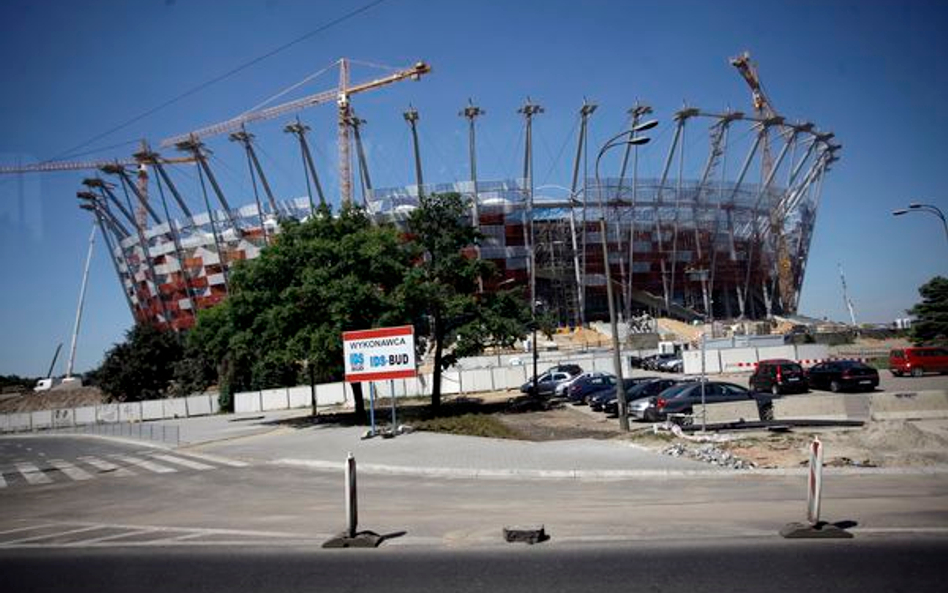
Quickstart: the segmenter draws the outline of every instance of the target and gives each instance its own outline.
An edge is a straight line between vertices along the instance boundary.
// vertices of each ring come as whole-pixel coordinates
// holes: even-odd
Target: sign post
[[[395,429],[394,379],[416,377],[416,372],[413,326],[404,326],[343,332],[345,378],[347,382],[370,382],[370,396],[371,436],[376,435],[374,414],[375,390],[373,381],[392,380],[392,410],[393,436]]]

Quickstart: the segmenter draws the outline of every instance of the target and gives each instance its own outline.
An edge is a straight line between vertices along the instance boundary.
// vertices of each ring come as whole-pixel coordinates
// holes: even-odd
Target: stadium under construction
[[[289,117],[310,106],[334,101],[338,111],[340,203],[361,203],[375,220],[403,224],[423,193],[458,192],[470,200],[470,221],[484,237],[470,255],[494,262],[500,274],[484,288],[522,286],[531,299],[553,313],[566,326],[607,317],[606,282],[611,278],[619,313],[628,320],[646,312],[689,320],[713,318],[755,318],[796,313],[825,174],[838,156],[832,133],[821,132],[812,122],[790,122],[776,113],[761,90],[755,67],[746,54],[731,61],[752,88],[753,114],[684,107],[661,125],[667,129],[668,146],[651,145],[663,155],[658,170],[640,173],[639,151],[655,121],[650,107],[639,102],[629,110],[629,126],[595,153],[586,154],[588,122],[597,106],[585,102],[578,110],[578,137],[570,186],[534,186],[531,126],[543,107],[528,100],[518,111],[524,122],[523,176],[513,180],[482,180],[477,177],[476,125],[482,111],[472,103],[460,110],[469,125],[470,180],[445,184],[425,184],[422,178],[422,148],[418,141],[419,115],[413,108],[403,114],[413,138],[414,184],[390,188],[373,188],[360,125],[349,98],[354,94],[427,74],[430,68],[423,62],[376,80],[350,85],[347,60],[339,60],[340,80],[336,88],[287,103],[247,112],[236,118],[163,141],[162,147],[175,147],[184,156],[164,157],[145,146],[129,160],[104,163],[46,163],[32,167],[2,168],[0,172],[95,168],[105,175],[84,179],[80,206],[92,213],[104,236],[131,313],[137,321],[183,330],[194,324],[196,311],[216,304],[227,296],[229,269],[237,261],[254,258],[280,232],[279,220],[312,217],[318,204],[327,201],[307,141],[308,128],[296,117],[283,129],[298,142],[309,195],[289,200],[277,199],[255,152],[255,137],[246,130],[256,121]],[[255,201],[232,207],[215,177],[204,141],[225,134],[245,150]],[[175,183],[174,167],[193,166],[200,181],[200,208]],[[613,148],[622,155],[617,176],[600,175],[600,158]],[[354,197],[352,174],[357,174],[362,199]],[[596,163],[583,175],[582,162]]]

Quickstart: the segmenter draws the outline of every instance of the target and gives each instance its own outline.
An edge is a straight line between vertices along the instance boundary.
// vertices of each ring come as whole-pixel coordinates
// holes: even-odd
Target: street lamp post
[[[896,210],[892,212],[893,216],[900,216],[910,212],[927,212],[936,216],[941,220],[945,231],[946,239],[948,241],[948,221],[946,221],[946,217],[942,210],[935,206],[930,204],[912,203],[907,208]]]
[[[621,355],[616,312],[609,260],[605,216],[605,204],[603,198],[599,170],[600,161],[605,152],[614,147],[626,145],[641,145],[649,142],[649,137],[636,137],[635,133],[643,129],[645,125],[654,126],[650,121],[640,126],[631,128],[616,135],[608,140],[599,151],[595,164],[595,174],[599,205],[599,219],[600,235],[603,254],[609,313],[612,338],[613,360],[617,379],[616,388],[617,404],[620,426],[623,431],[629,431],[627,408],[621,363]]]

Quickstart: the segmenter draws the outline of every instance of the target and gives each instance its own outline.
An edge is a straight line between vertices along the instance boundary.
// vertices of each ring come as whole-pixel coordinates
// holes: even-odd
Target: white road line
[[[179,454],[185,454],[191,457],[233,467],[246,467],[249,465],[244,462],[221,457],[204,453],[198,453],[188,451],[190,452],[179,452]]]
[[[2,473],[0,473],[0,488],[5,488],[7,485],[6,481],[4,478]]]
[[[93,478],[93,476],[84,470],[79,468],[74,465],[63,460],[55,459],[49,459],[48,463],[72,479],[76,481],[88,480]]]
[[[155,529],[141,529],[137,530],[133,530],[107,536],[85,540],[71,544],[76,547],[81,547],[87,545],[91,545],[112,540],[157,532]]]
[[[193,469],[200,470],[205,470],[214,469],[213,466],[208,465],[191,460],[162,454],[154,454],[150,457],[170,463],[179,465]]]
[[[79,460],[92,466],[104,472],[109,472],[113,475],[123,477],[137,475],[130,470],[121,467],[110,462],[93,457],[80,457]]]
[[[33,525],[25,527],[17,528],[1,531],[0,530],[0,535],[4,535],[12,533],[24,531],[28,531],[47,528],[56,526],[56,524],[42,524],[38,525]]]
[[[34,464],[27,462],[20,462],[15,464],[19,471],[27,481],[29,484],[45,484],[52,483],[52,480],[46,475]]]
[[[95,530],[100,528],[96,526],[88,526],[59,532],[55,533],[29,537],[15,540],[11,540],[0,543],[0,547],[8,546],[18,544],[25,543],[33,541],[58,537],[65,535],[89,531]]]
[[[177,472],[177,470],[143,459],[135,457],[122,455],[116,455],[115,458],[127,463],[138,466],[156,473],[172,473]]]

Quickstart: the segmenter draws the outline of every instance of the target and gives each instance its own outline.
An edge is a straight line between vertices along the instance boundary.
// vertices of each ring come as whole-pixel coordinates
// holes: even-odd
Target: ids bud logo
[[[360,353],[351,353],[349,357],[350,361],[350,366],[353,371],[360,371],[364,370],[365,366],[364,358],[364,354]]]

